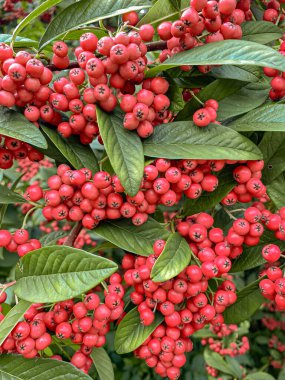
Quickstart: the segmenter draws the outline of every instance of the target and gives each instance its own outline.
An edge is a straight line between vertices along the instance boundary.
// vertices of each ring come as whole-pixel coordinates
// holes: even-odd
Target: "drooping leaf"
[[[223,99],[219,102],[218,117],[219,121],[234,117],[240,115],[245,114],[250,111],[262,105],[266,101],[268,97],[269,89],[267,84],[259,83],[251,83],[241,89],[235,93]],[[258,129],[258,126],[255,127]]]
[[[124,219],[116,221],[111,221],[100,223],[95,232],[100,236],[119,247],[129,252],[144,256],[148,256],[153,253],[153,243],[159,239],[167,239],[170,233],[159,223],[149,217],[147,222],[140,226],[133,225],[131,221]]]
[[[227,363],[225,359],[222,356],[215,352],[208,350],[210,349],[205,349],[204,353],[204,357],[206,364],[226,374],[231,375],[235,377],[237,376],[235,369]]]
[[[41,358],[27,359],[20,355],[0,355],[0,378],[4,380],[42,380],[43,378],[53,380],[91,380],[91,377],[90,377],[69,363],[62,361]]]
[[[65,33],[73,29],[75,29],[83,25],[94,23],[98,21],[120,15],[134,10],[135,11],[150,7],[149,1],[145,0],[118,0],[120,1],[106,0],[102,1],[98,0],[82,0],[72,4],[61,11],[52,21],[48,26],[40,42],[39,47],[41,49],[53,40]]]
[[[151,69],[147,72],[147,76],[150,77],[154,76],[158,73],[169,69],[173,67],[184,65],[249,65],[274,68],[285,72],[285,58],[280,54],[268,46],[245,40],[225,40],[200,46],[190,50],[182,52],[168,59],[161,64]]]
[[[49,139],[55,147],[66,160],[76,169],[80,169],[86,167],[94,171],[98,171],[99,168],[97,160],[90,146],[85,146],[81,144],[74,138],[66,140],[60,136],[57,132],[45,126],[40,126],[45,135],[47,135]]]
[[[264,297],[262,295],[260,291],[259,286],[260,278],[258,280],[250,284],[237,293],[237,300],[234,304],[227,308],[223,314],[225,321],[225,323],[230,324],[238,324],[244,321],[249,319],[260,307],[264,301]]]
[[[126,314],[126,315],[120,323],[117,329],[115,336],[115,340],[114,344],[116,352],[119,354],[123,354],[128,353],[133,351],[141,345],[148,338],[158,325],[162,323],[163,319],[162,315],[156,313],[154,322],[149,326],[145,326],[141,323],[139,314],[136,307]]]
[[[45,139],[43,135],[40,131],[34,124],[30,122],[20,113],[5,107],[0,107],[0,134],[6,136],[14,138],[32,145],[43,149],[47,148],[47,144]]]
[[[90,356],[92,360],[99,375],[100,380],[114,380],[115,376],[114,377],[114,372],[111,360],[109,356],[103,347],[98,348],[94,347]]]
[[[19,265],[16,269],[16,277],[15,294],[22,299],[32,302],[56,302],[72,298],[89,290],[116,271],[117,265],[113,262],[105,258],[96,256],[82,250],[63,246],[48,246],[31,252],[23,257]]]
[[[277,39],[281,38],[283,33],[281,29],[273,23],[265,21],[250,21],[242,24],[242,30],[243,34],[242,39],[244,40],[251,41],[262,44],[266,44]]]
[[[264,246],[268,244],[277,244],[281,249],[285,249],[285,242],[279,240],[275,238],[274,234],[270,231],[265,231],[261,237],[259,243],[252,247],[244,247],[244,251],[243,251],[242,255],[234,260],[232,265],[231,272],[239,272],[254,268],[266,263],[261,253]]]
[[[34,19],[38,17],[47,10],[52,7],[63,1],[64,0],[46,0],[46,1],[38,6],[23,19],[17,26],[14,30],[12,40],[12,45],[14,45],[14,42],[16,38],[25,27],[26,26],[30,24]]]
[[[258,108],[237,119],[229,125],[230,127],[237,131],[278,131],[285,131],[285,105],[281,104],[275,104],[273,105],[267,105]]]
[[[68,235],[70,233],[67,231],[54,231],[50,233],[43,236],[40,240],[42,247],[47,246],[56,245],[57,241],[62,238]]]
[[[141,181],[143,176],[144,164],[143,148],[142,145],[141,140],[137,134],[125,129],[123,126],[123,120],[120,116],[113,114],[109,114],[97,108],[97,116],[100,133],[104,143],[104,145],[112,166],[114,169],[127,193],[132,196],[136,195],[140,187]]]
[[[253,160],[262,158],[262,154],[254,143],[245,137],[229,128],[219,125],[210,124],[208,127],[200,128],[194,125],[193,122],[188,121],[184,122],[177,122],[155,126],[154,134],[144,141],[144,149],[145,155],[152,157],[162,157],[170,159],[180,159],[184,158],[203,159],[222,159]]]
[[[18,322],[22,319],[24,315],[31,305],[31,303],[23,300],[20,300],[9,312],[5,317],[0,324],[0,345],[3,345],[2,344],[13,329]]]
[[[269,184],[282,173],[285,169],[285,132],[266,132],[263,137],[259,145],[259,148],[262,152],[264,158],[265,166],[263,170],[263,175],[262,179],[265,184]]]
[[[222,99],[226,98],[235,93],[245,86],[245,83],[239,80],[231,79],[230,80],[226,79],[217,79],[201,90],[196,96],[203,102],[211,98],[213,98],[220,102]],[[201,104],[193,97],[178,114],[174,120],[178,121],[193,120],[193,114],[197,109],[201,108]]]
[[[284,172],[283,172],[276,178],[267,185],[267,192],[271,200],[275,205],[278,209],[284,206],[285,204],[285,179]]]
[[[4,186],[0,185],[0,204],[7,204],[20,203],[24,203],[28,201],[19,194],[10,189],[6,186]]]
[[[190,261],[192,252],[186,240],[182,236],[177,233],[171,234],[167,241],[163,251],[156,261],[152,269],[151,274],[151,279],[155,282],[163,282],[171,279],[183,271]]]
[[[219,184],[217,188],[214,192],[210,193],[203,193],[199,198],[195,199],[187,199],[183,204],[183,215],[188,216],[196,214],[196,213],[208,210],[215,206],[232,190],[236,183],[233,178],[232,170],[224,170],[219,177]]]

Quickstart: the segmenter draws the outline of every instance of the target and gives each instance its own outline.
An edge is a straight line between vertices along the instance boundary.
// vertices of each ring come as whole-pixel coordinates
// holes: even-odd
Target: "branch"
[[[73,245],[82,228],[82,224],[83,223],[79,222],[75,224],[70,234],[63,245],[67,246],[73,247]]]
[[[165,41],[154,41],[156,42],[151,42],[146,44],[148,52],[149,51],[160,51],[166,49],[167,49],[167,42]],[[46,67],[52,71],[60,71],[79,67],[79,65],[77,61],[72,61],[68,66],[66,69],[61,69],[57,68],[54,64],[50,64],[46,66]]]

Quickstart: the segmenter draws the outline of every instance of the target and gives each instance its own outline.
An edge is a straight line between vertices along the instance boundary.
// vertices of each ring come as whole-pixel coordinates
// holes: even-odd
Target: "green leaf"
[[[99,169],[97,160],[90,146],[85,146],[81,144],[74,138],[66,140],[61,137],[56,131],[45,126],[41,126],[41,128],[44,133],[49,139],[55,147],[66,160],[76,169],[80,169],[86,167],[94,171],[98,171]]]
[[[91,378],[75,367],[72,364],[61,361],[50,359],[45,359],[37,357],[33,359],[27,359],[20,355],[0,355],[0,378],[3,380],[42,380],[43,378],[53,380],[91,380]]]
[[[285,105],[281,104],[276,104],[274,105],[266,105],[262,107],[256,109],[239,118],[230,124],[230,127],[237,131],[285,131]]]
[[[267,192],[271,200],[275,205],[278,209],[284,206],[285,204],[285,178],[284,173],[282,173],[270,183],[267,186]]]
[[[109,356],[103,347],[97,348],[94,347],[90,356],[92,360],[99,375],[100,380],[114,380],[115,377],[114,374],[113,366]]]
[[[13,329],[18,322],[22,319],[24,315],[31,305],[31,303],[23,300],[20,300],[9,312],[5,317],[0,324],[0,345],[3,345],[2,344]]]
[[[100,236],[126,251],[138,254],[144,256],[150,256],[153,252],[153,244],[156,240],[161,239],[167,240],[167,239],[170,234],[161,224],[149,217],[147,222],[140,226],[133,225],[131,221],[124,219],[116,221],[101,222],[94,232]]]
[[[114,244],[109,242],[103,242],[96,245],[96,246],[88,250],[88,252],[93,253],[95,253],[99,251],[103,251],[107,249],[119,248]]]
[[[21,194],[16,193],[8,188],[9,187],[5,186],[0,185],[0,204],[6,204],[21,203],[25,203],[28,201],[20,195]]]
[[[218,79],[211,83],[207,86],[201,90],[197,96],[203,102],[211,98],[213,98],[220,102],[223,99],[228,97],[233,94],[237,92],[243,87],[245,86],[245,83],[241,81],[232,79],[231,80],[225,79]],[[197,109],[201,108],[201,104],[193,97],[185,106],[183,110],[179,112],[175,119],[177,121],[192,120],[193,114]]]
[[[264,21],[250,21],[242,24],[242,30],[243,34],[242,39],[244,40],[251,41],[262,44],[266,44],[272,41],[274,41],[282,37],[283,33],[281,29],[273,23]]]
[[[205,349],[204,353],[204,357],[206,364],[226,374],[233,375],[231,376],[237,377],[236,372],[225,360],[222,356],[215,352],[208,350],[210,349]]]
[[[71,232],[65,231],[54,231],[50,233],[43,236],[40,240],[42,247],[47,246],[56,245],[57,241],[62,238],[68,235]]]
[[[275,378],[269,374],[264,372],[255,372],[257,373],[253,373],[246,376],[245,380],[275,380]]]
[[[11,137],[30,144],[36,147],[43,148],[47,148],[47,144],[44,137],[40,131],[34,124],[30,122],[20,113],[5,107],[0,107],[0,134],[6,136]]]
[[[237,293],[237,300],[234,304],[227,308],[223,314],[225,321],[225,323],[230,324],[238,324],[244,321],[249,319],[260,307],[264,301],[264,298],[261,293],[259,289],[259,285],[260,279],[250,284]]]
[[[233,178],[232,170],[224,170],[219,177],[219,184],[217,188],[214,192],[210,193],[203,193],[199,198],[195,199],[186,199],[183,205],[183,215],[188,216],[204,211],[209,210],[217,205],[233,188],[236,184]]]
[[[172,84],[171,84],[167,93],[167,95],[170,100],[170,105],[169,110],[175,114],[176,114],[184,108],[185,104],[185,102],[183,98],[183,88],[181,88],[174,83]]]
[[[126,315],[120,323],[117,329],[115,336],[115,340],[114,345],[115,349],[118,354],[123,354],[131,352],[138,348],[148,338],[158,325],[160,325],[164,319],[162,315],[156,313],[154,322],[149,326],[145,326],[141,323],[139,314],[136,307],[126,314]]]
[[[106,278],[116,271],[117,265],[113,262],[102,257],[96,256],[82,250],[64,246],[48,246],[31,252],[23,257],[19,265],[16,269],[16,277],[15,294],[20,298],[32,302],[57,302],[72,298],[89,290],[97,285]]]
[[[110,0],[82,0],[72,4],[61,11],[52,21],[48,26],[40,42],[39,47],[41,49],[46,45],[63,34],[71,30],[87,24],[94,23],[98,21],[120,15],[132,11],[144,9],[149,7],[149,1],[145,0],[120,0],[116,1]]]
[[[268,98],[269,88],[267,84],[259,83],[251,83],[246,86],[235,93],[223,99],[219,103],[218,115],[217,120],[224,120],[240,115],[244,114],[262,105]]]
[[[239,272],[254,268],[266,263],[261,253],[263,247],[268,244],[277,244],[281,249],[285,249],[285,242],[279,240],[275,238],[273,232],[264,230],[266,231],[263,234],[260,239],[260,242],[256,245],[252,247],[246,247],[245,245],[242,255],[234,260],[232,266],[230,273]]]
[[[38,46],[38,42],[34,40],[28,38],[22,37],[16,37],[15,41],[14,42],[14,47],[18,48],[23,47],[27,47],[29,48]],[[5,44],[10,44],[12,40],[12,35],[10,34],[1,34],[0,37],[0,42],[7,43]]]
[[[184,65],[249,65],[274,68],[285,72],[285,59],[282,55],[271,48],[254,42],[242,40],[225,40],[223,41],[217,42],[200,46],[190,50],[182,52],[168,59],[161,64],[151,69],[147,73],[147,77],[151,77],[162,71],[168,70],[173,67]]]
[[[140,137],[135,132],[127,130],[123,127],[123,119],[116,115],[107,113],[97,108],[97,116],[100,133],[104,143],[104,145],[112,166],[114,169],[127,193],[132,196],[136,195],[139,190],[144,170],[144,162],[143,149]]]
[[[265,184],[269,184],[282,173],[285,169],[285,132],[266,132],[263,137],[259,145],[259,149],[262,151],[264,159],[265,165],[263,172],[263,181]]]
[[[190,261],[192,252],[186,240],[178,233],[175,233],[170,235],[163,250],[163,251],[156,261],[152,269],[151,274],[151,279],[155,282],[163,282],[173,278],[183,271]]]
[[[261,68],[256,66],[241,66],[228,65],[224,66],[214,67],[211,71],[211,75],[212,75],[216,78],[234,79],[237,80],[247,82],[258,82],[262,77],[263,72]]]
[[[17,26],[14,30],[12,39],[11,43],[13,47],[14,41],[21,31],[25,26],[29,25],[32,21],[43,13],[50,8],[54,6],[63,1],[64,0],[48,0],[43,3],[37,7],[24,18]]]
[[[144,141],[144,151],[146,156],[155,157],[162,157],[170,159],[180,159],[184,158],[203,159],[221,159],[244,160],[252,160],[261,159],[262,155],[257,146],[244,136],[229,128],[219,125],[211,124],[207,127],[203,128],[199,128],[189,121],[183,122],[183,121],[160,125],[155,127],[154,134]]]

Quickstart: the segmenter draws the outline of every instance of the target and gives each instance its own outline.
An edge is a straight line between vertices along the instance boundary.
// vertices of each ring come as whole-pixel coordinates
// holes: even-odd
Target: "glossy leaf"
[[[249,65],[274,68],[285,72],[285,60],[283,56],[271,48],[254,42],[242,40],[225,40],[200,46],[190,50],[182,52],[168,59],[163,63],[151,69],[147,72],[147,76],[151,77],[162,71],[167,70],[173,67],[184,65]]]
[[[281,104],[275,104],[273,105],[266,105],[262,107],[256,109],[239,118],[230,124],[231,128],[237,131],[285,131],[285,105]]]
[[[131,352],[138,348],[151,334],[159,324],[161,324],[163,320],[163,316],[156,313],[155,319],[153,323],[149,326],[145,326],[141,323],[139,314],[136,307],[129,312],[125,316],[118,326],[115,336],[115,340],[114,344],[116,352],[119,354],[123,354]]]
[[[0,134],[6,136],[14,138],[40,148],[47,148],[47,144],[44,137],[40,131],[34,124],[30,122],[20,113],[10,109],[2,107],[0,107]]]
[[[248,139],[240,134],[224,126],[211,124],[207,127],[203,128],[199,128],[189,121],[184,122],[176,122],[157,126],[154,131],[154,134],[144,141],[144,151],[146,156],[155,157],[162,157],[170,159],[180,159],[184,158],[203,159],[225,159],[250,160],[261,159],[262,155],[256,145]]]
[[[233,178],[232,170],[224,170],[219,177],[219,184],[217,188],[214,192],[209,193],[205,192],[199,198],[195,199],[186,199],[183,205],[183,215],[188,216],[193,215],[199,212],[209,210],[214,207],[232,190],[236,183]]]
[[[22,300],[20,300],[9,312],[5,317],[0,324],[0,345],[3,345],[2,344],[13,329],[18,322],[23,318],[23,316],[30,307],[32,303]],[[1,373],[1,368],[0,371]]]
[[[29,25],[32,21],[43,13],[50,8],[54,6],[63,1],[64,0],[46,0],[46,1],[38,6],[23,19],[17,26],[14,30],[12,40],[12,45],[14,45],[14,42],[16,38],[25,27],[25,26]]]
[[[182,236],[177,233],[171,234],[167,241],[163,251],[156,261],[152,269],[151,274],[151,279],[155,282],[163,282],[173,278],[183,271],[190,261],[192,252],[186,240]]]
[[[143,18],[139,21],[138,26],[146,24],[151,24],[155,26],[162,22],[166,20],[171,20],[178,19],[179,15],[179,0],[157,0],[154,4],[149,10]],[[180,6],[183,9],[187,9],[185,8],[190,6],[188,0],[182,0]]]
[[[206,364],[226,374],[236,377],[236,372],[225,360],[222,356],[215,352],[208,350],[210,349],[205,349],[204,353],[204,357]]]
[[[250,21],[242,24],[242,30],[243,34],[242,39],[244,40],[251,41],[262,44],[266,44],[277,39],[281,38],[283,33],[281,29],[273,23],[265,21]]]
[[[42,378],[56,380],[91,380],[91,378],[75,367],[71,364],[66,362],[50,359],[45,359],[37,357],[33,359],[27,359],[20,355],[0,355],[0,376],[1,380],[42,380]]]
[[[261,68],[256,66],[242,66],[226,65],[224,66],[214,67],[211,71],[211,75],[212,75],[216,78],[234,79],[237,80],[247,82],[257,82],[261,79],[263,72]]]
[[[245,245],[242,255],[234,260],[233,261],[232,267],[230,272],[239,272],[257,267],[261,265],[266,263],[266,261],[263,257],[261,253],[263,247],[268,244],[277,244],[281,249],[285,249],[285,242],[280,240],[276,239],[271,231],[265,231],[261,237],[260,242],[256,245],[252,247],[246,247]]]
[[[52,232],[44,235],[40,240],[42,247],[47,246],[56,245],[57,241],[62,238],[68,235],[69,233],[69,231],[54,231]]]
[[[260,307],[264,301],[264,298],[261,293],[259,289],[259,283],[260,279],[245,287],[237,293],[237,300],[234,304],[227,308],[223,314],[224,315],[225,323],[230,324],[238,324],[244,321],[249,319]]]
[[[6,186],[4,186],[0,185],[0,204],[6,204],[21,203],[25,203],[27,202],[25,198],[24,198],[19,194],[10,189]]]
[[[138,254],[144,256],[148,256],[153,253],[153,243],[159,239],[167,239],[170,233],[159,223],[149,217],[147,222],[140,226],[133,225],[131,221],[124,219],[116,221],[111,221],[100,223],[96,230],[96,234],[97,234],[105,239],[126,251]]]
[[[98,171],[99,168],[97,160],[90,146],[85,146],[81,144],[74,138],[66,140],[60,136],[57,132],[45,126],[41,126],[41,128],[46,136],[47,135],[49,139],[61,155],[76,169],[80,169],[86,167],[94,171]]]
[[[63,246],[48,246],[31,252],[23,257],[19,265],[16,269],[16,277],[15,294],[22,299],[32,302],[56,302],[72,298],[87,291],[95,286],[116,271],[117,265],[113,262],[102,257],[96,256],[82,250]]]
[[[267,192],[271,200],[278,209],[284,206],[285,204],[285,179],[284,172],[283,172],[276,178],[267,185]]]
[[[14,47],[20,48],[21,47],[27,47],[29,48],[38,46],[38,42],[34,40],[27,38],[17,36],[14,42]],[[10,44],[12,40],[12,35],[10,34],[1,34],[0,37],[0,42],[3,42],[7,44]]]
[[[141,181],[143,176],[144,164],[143,149],[141,141],[137,134],[127,130],[123,126],[123,120],[120,116],[106,113],[98,108],[97,111],[97,116],[100,133],[104,143],[105,148],[112,166],[114,169],[127,193],[132,196],[136,195],[140,187]]]
[[[72,4],[61,11],[52,21],[48,26],[45,33],[42,38],[39,45],[41,50],[44,46],[68,31],[75,29],[83,25],[94,23],[98,21],[116,16],[135,10],[139,10],[150,7],[149,1],[145,0],[121,0],[117,1],[109,0],[82,0]]]
[[[94,364],[99,376],[100,380],[114,380],[115,376],[114,377],[114,372],[111,360],[109,356],[105,350],[101,346],[100,348],[94,347],[90,356]]]

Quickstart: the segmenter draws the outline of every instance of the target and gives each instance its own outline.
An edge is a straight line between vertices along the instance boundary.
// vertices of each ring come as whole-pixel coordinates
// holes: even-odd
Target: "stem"
[[[223,206],[224,211],[225,211],[232,220],[237,220],[237,218],[233,216],[229,210],[227,210],[227,208]]]
[[[72,247],[74,243],[82,228],[82,224],[81,222],[77,222],[72,229],[70,234],[64,244],[65,246],[69,246]]]
[[[156,51],[163,50],[167,48],[167,43],[164,41],[154,41],[156,42],[151,42],[146,44],[148,52],[149,51]],[[72,61],[66,69],[63,70],[66,70],[79,67],[79,65],[77,61]],[[51,64],[50,64],[45,67],[49,68],[52,71],[62,71],[62,69],[57,68],[55,65]]]
[[[195,95],[193,91],[190,91],[191,94],[194,99],[204,107],[204,103]]]
[[[24,229],[25,225],[26,227],[27,221],[27,220],[30,214],[38,208],[39,207],[34,206],[36,207],[34,207],[27,212],[24,218],[23,223],[21,229]]]
[[[106,292],[110,292],[108,290],[108,287],[105,281],[102,281],[101,284]]]
[[[11,282],[6,284],[0,284],[0,298],[2,295],[6,290],[8,288],[16,284],[16,281]]]

